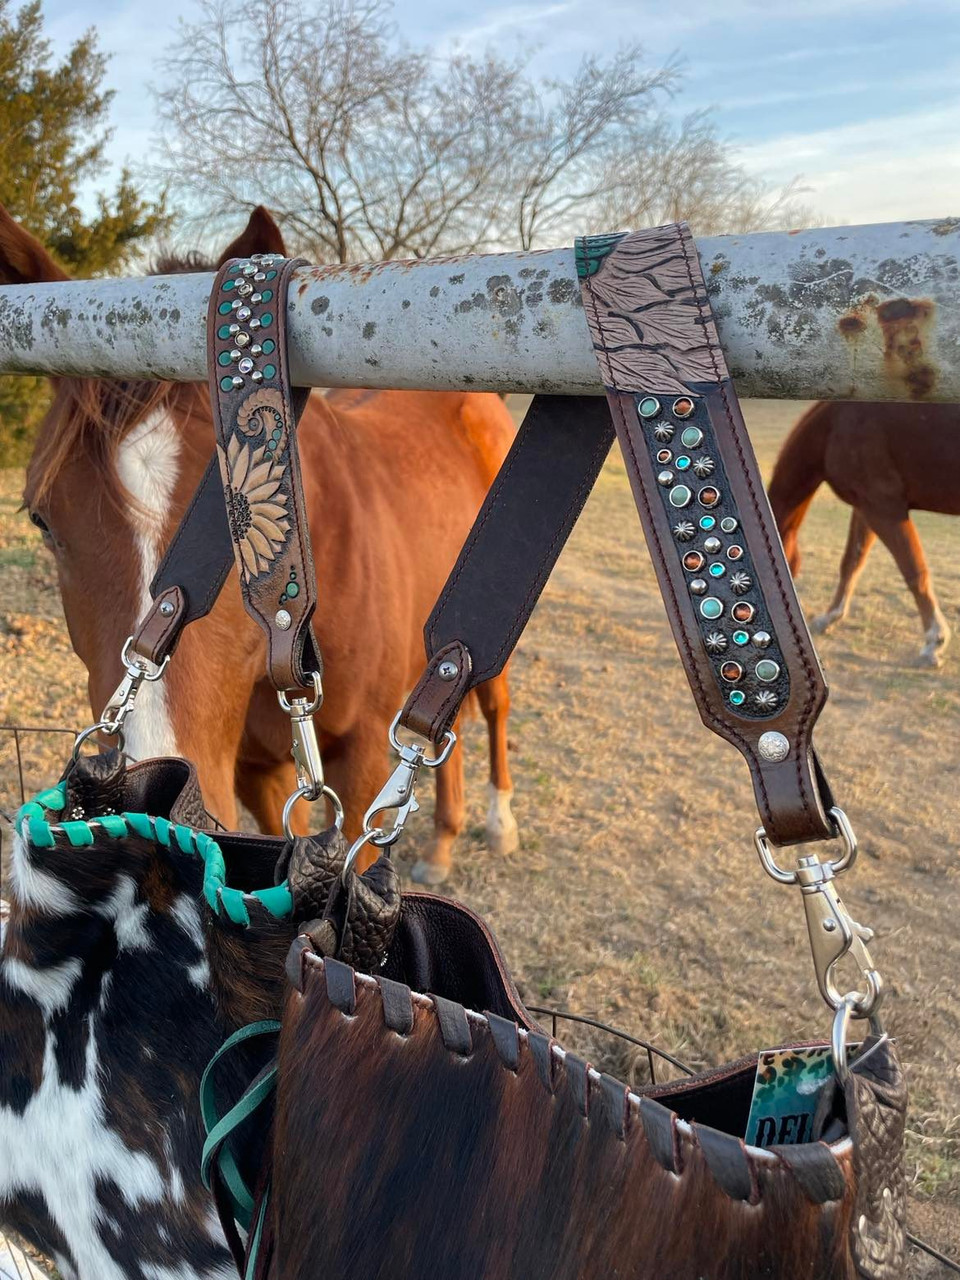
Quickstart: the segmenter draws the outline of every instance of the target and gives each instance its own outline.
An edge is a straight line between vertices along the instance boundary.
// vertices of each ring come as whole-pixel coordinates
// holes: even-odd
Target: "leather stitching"
[[[627,1086],[623,1086],[630,1121],[629,1130],[635,1129],[639,1119],[644,1141],[649,1145],[640,1104],[643,1096],[636,1093]],[[806,1199],[810,1198],[789,1167],[779,1156],[772,1153],[765,1153],[770,1155],[770,1160],[762,1162],[768,1170],[788,1179],[792,1184],[797,1185]],[[755,1190],[748,1203],[755,1204],[761,1201],[761,1180],[758,1176],[757,1158],[745,1144],[741,1144],[750,1172],[752,1183]],[[439,1030],[439,1016],[436,1004],[431,997],[415,991],[410,991],[410,997],[413,1008],[421,1010],[436,1022]],[[355,988],[362,986],[376,991],[380,998],[384,1027],[388,1030],[392,1030],[385,1014],[379,979],[371,975],[353,972]],[[556,1041],[550,1040],[549,1050],[553,1069],[552,1075],[556,1082],[557,1075],[562,1075],[563,1088],[569,1088],[566,1070],[558,1073],[557,1068],[565,1061],[566,1053]],[[458,1004],[469,1024],[489,1029],[488,1019],[482,1014]],[[323,974],[326,963],[324,958],[309,950],[304,950],[303,957],[303,967],[315,967]],[[602,1075],[589,1067],[588,1077],[588,1090],[601,1088]],[[689,1160],[678,1160],[678,1171],[672,1173],[672,1177],[682,1177],[694,1167]],[[503,1067],[515,1074],[514,1068],[501,1057],[499,1047],[491,1033],[491,1043]],[[701,1152],[703,1168],[722,1191],[729,1196],[729,1191],[716,1179]],[[694,1128],[687,1127],[687,1142],[691,1150],[699,1149]],[[681,1138],[678,1128],[678,1116],[670,1111],[675,1138],[679,1145]],[[527,1039],[529,1052],[531,1033],[521,1026],[518,1030],[520,1040]],[[463,1061],[463,1054],[444,1046],[444,1051],[459,1062]],[[424,1028],[416,1019],[408,1036],[415,1036]],[[534,1069],[531,1075],[543,1088],[547,1088],[540,1073]],[[832,1159],[837,1160],[830,1144],[823,1144]],[[849,1189],[848,1179],[844,1176],[844,1185]],[[352,1016],[363,1016],[359,1010]],[[339,1007],[331,1001],[332,1008]],[[843,1168],[838,1162],[843,1177]]]

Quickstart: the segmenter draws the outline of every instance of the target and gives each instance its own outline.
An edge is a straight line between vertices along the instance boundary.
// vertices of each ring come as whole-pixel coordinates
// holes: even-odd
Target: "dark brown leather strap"
[[[231,260],[218,271],[208,311],[208,368],[217,450],[229,524],[245,607],[266,633],[268,644],[268,671],[278,691],[308,687],[319,670],[319,656],[310,628],[316,601],[316,584],[294,429],[297,415],[289,375],[286,335],[286,297],[291,275],[301,261],[262,255],[249,261]]]
[[[685,227],[669,227],[635,235],[588,238],[578,244],[578,263],[587,315],[608,393],[608,409],[592,398],[537,397],[425,629],[429,666],[402,710],[401,725],[439,745],[469,689],[502,670],[602,465],[615,426],[681,657],[704,723],[738,747],[749,762],[761,816],[770,841],[781,846],[833,836],[832,799],[812,747],[812,730],[828,692],[800,610],[734,391],[719,346],[696,253]]]
[[[424,630],[429,664],[402,711],[401,725],[438,745],[451,726],[468,691],[501,671],[514,647],[608,455],[614,436],[608,409],[600,397],[539,396],[534,399],[514,443],[491,488],[451,574]]]
[[[827,811],[832,803],[813,752],[811,734],[828,692],[796,595],[716,331],[697,254],[687,227],[680,225],[620,236],[584,238],[577,247],[584,305],[616,429],[675,638],[704,724],[737,746],[750,764],[759,810],[769,839],[780,846],[827,838],[835,833]]]

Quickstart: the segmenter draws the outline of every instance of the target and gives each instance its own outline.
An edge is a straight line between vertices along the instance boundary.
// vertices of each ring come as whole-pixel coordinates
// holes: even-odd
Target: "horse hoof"
[[[813,618],[810,622],[810,628],[814,633],[821,634],[825,633],[839,619],[835,616],[828,613]]]
[[[412,869],[411,878],[415,883],[433,886],[441,884],[448,878],[450,871],[450,866],[429,862],[423,859],[419,859]]]
[[[518,827],[515,822],[512,827],[500,828],[492,832],[488,831],[486,835],[486,844],[490,852],[498,856],[505,856],[516,852],[520,846],[520,840]]]
[[[920,652],[918,659],[918,665],[925,668],[939,668],[941,665],[941,653],[936,649],[931,650],[925,649]]]

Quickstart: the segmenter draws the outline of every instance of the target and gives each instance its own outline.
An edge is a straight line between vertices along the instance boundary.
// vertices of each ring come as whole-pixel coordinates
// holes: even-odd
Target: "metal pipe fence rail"
[[[934,221],[713,237],[697,242],[728,364],[742,396],[960,401],[960,218]],[[573,249],[556,250],[302,269],[292,285],[289,304],[292,374],[299,385],[601,393],[598,371],[582,312]],[[205,378],[205,315],[212,273],[0,287],[0,371],[201,381]]]

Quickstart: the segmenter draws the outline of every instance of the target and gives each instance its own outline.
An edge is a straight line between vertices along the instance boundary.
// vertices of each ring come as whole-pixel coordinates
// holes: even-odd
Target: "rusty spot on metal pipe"
[[[890,376],[901,381],[907,389],[912,399],[923,399],[930,395],[936,386],[938,371],[929,358],[929,347],[934,325],[935,303],[930,299],[897,298],[880,304],[875,311],[884,339],[884,361]]]

